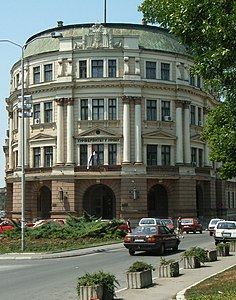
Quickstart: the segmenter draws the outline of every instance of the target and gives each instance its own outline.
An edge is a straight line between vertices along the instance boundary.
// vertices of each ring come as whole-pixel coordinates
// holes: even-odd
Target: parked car
[[[174,224],[172,218],[162,218],[160,219],[162,223],[168,227],[173,233],[174,229]]]
[[[216,245],[221,242],[229,242],[233,240],[236,240],[236,221],[219,221],[215,226],[213,235],[215,240],[215,245]]]
[[[163,224],[161,220],[158,218],[147,218],[149,217],[140,219],[139,224],[139,226],[148,225],[159,225]]]
[[[211,219],[208,225],[207,229],[209,232],[211,237],[213,235],[215,226],[219,221],[223,221],[223,220],[218,218],[214,218],[212,219]]]
[[[14,228],[14,224],[13,224],[9,221],[4,221],[0,223],[0,234],[2,234],[6,231],[11,229]]]
[[[60,225],[62,226],[64,225],[64,221],[59,219],[41,219],[43,220],[36,221],[32,227],[37,227],[42,225],[46,223],[55,222],[56,222]]]
[[[168,227],[164,225],[145,225],[143,226],[139,226],[135,228],[132,232],[127,234],[124,239],[124,245],[129,251],[129,255],[134,255],[136,251],[140,251],[157,252],[161,255],[163,255],[166,249],[171,249],[177,252],[180,241],[176,234],[170,231]]]
[[[195,218],[182,218],[181,221],[182,231],[187,233],[188,234],[189,232],[193,232],[195,234],[196,232],[200,232],[198,233],[202,234],[202,224]]]

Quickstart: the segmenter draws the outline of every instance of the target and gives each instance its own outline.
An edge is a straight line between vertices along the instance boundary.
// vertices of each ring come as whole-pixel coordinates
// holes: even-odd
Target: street
[[[151,255],[143,252],[138,253],[134,256],[130,256],[121,243],[121,247],[117,250],[102,251],[99,253],[69,258],[34,260],[0,260],[0,269],[1,279],[0,283],[1,299],[7,300],[11,300],[17,297],[17,300],[34,300],[49,299],[54,300],[61,299],[65,300],[74,299],[78,299],[77,295],[76,286],[77,278],[87,272],[93,272],[101,270],[115,274],[120,284],[117,290],[127,287],[125,273],[130,265],[136,261],[143,261],[153,265],[156,268],[159,264],[160,256]],[[185,234],[185,238],[180,241],[179,251],[175,253],[167,252],[165,256],[179,261],[181,254],[185,250],[193,246],[198,246],[204,248],[214,248],[214,238],[210,237],[208,232],[203,232],[203,234]],[[155,270],[152,276],[156,276]]]

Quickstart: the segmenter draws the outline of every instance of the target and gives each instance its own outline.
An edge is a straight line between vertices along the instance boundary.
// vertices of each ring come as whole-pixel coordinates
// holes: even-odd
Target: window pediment
[[[165,132],[164,131],[156,130],[158,131],[154,131],[149,133],[144,134],[143,137],[144,139],[147,138],[145,139],[149,138],[147,139],[153,138],[168,139],[168,140],[170,139],[175,140],[176,138],[177,137],[173,135]]]

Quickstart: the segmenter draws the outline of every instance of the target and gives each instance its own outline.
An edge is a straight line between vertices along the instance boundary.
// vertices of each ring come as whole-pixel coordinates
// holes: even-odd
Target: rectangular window
[[[161,80],[170,80],[170,64],[166,63],[161,63]]]
[[[195,76],[191,74],[190,77],[190,85],[195,86]]]
[[[40,167],[41,155],[40,151],[40,147],[36,147],[38,148],[33,148],[34,164],[34,168],[38,168]]]
[[[34,104],[33,107],[33,114],[34,124],[39,124],[40,122],[40,104]]]
[[[155,100],[147,100],[146,102],[146,106],[147,120],[154,121],[158,120],[157,119],[157,101]]]
[[[44,80],[45,82],[52,81],[53,77],[53,68],[52,64],[48,64],[44,65]]]
[[[109,144],[108,147],[108,164],[111,165],[116,165],[117,163],[117,159],[116,161],[117,155],[117,145],[115,144]]]
[[[83,60],[79,61],[79,78],[87,78],[87,62],[86,60]]]
[[[108,77],[112,78],[116,77],[116,60],[109,59],[108,62]]]
[[[201,77],[199,76],[197,76],[197,87],[200,88],[201,88]]]
[[[108,99],[108,119],[111,120],[116,120],[116,99]]]
[[[36,66],[38,67],[34,67],[33,70],[33,80],[34,84],[40,83],[40,66]]]
[[[163,152],[161,153],[162,159],[162,165],[165,166],[170,166],[171,162],[171,155],[170,150],[171,152],[171,147],[166,145],[163,145],[161,149],[162,149],[161,151]]]
[[[18,151],[15,151],[14,154],[14,158],[15,162],[14,160],[15,164],[14,165],[16,169],[18,166]]]
[[[197,150],[199,151],[199,156],[198,154],[199,160],[199,167],[203,167],[203,150],[201,149]]]
[[[92,102],[92,119],[95,120],[103,120],[104,118],[104,100],[102,99],[93,99]]]
[[[157,165],[157,145],[147,145],[147,165]]]
[[[156,62],[147,61],[146,64],[146,78],[149,79],[156,79]]]
[[[169,121],[170,115],[170,101],[161,101],[161,106],[162,120],[167,121]]]
[[[93,156],[93,161],[92,165],[99,166],[105,165],[104,164],[104,145],[102,144],[94,144],[96,145],[92,145],[92,149],[94,149],[95,153],[94,158]]]
[[[86,166],[88,161],[87,145],[80,145],[80,165],[82,166]]]
[[[51,123],[53,119],[53,113],[52,106],[52,102],[47,102],[45,103],[44,104],[44,122],[47,123]]]
[[[88,120],[88,99],[81,99],[81,120]]]
[[[196,125],[196,107],[192,105],[190,107],[190,122],[192,125]]]
[[[51,146],[47,146],[49,147],[45,147],[44,150],[44,166],[47,167],[52,167],[53,163],[53,147]]]
[[[230,198],[231,200],[230,193],[231,192],[228,192],[228,208],[230,208],[231,203]]]
[[[103,76],[103,60],[92,60],[92,78],[102,78]]]
[[[193,167],[195,167],[197,164],[197,148],[192,147],[191,150],[191,162]]]

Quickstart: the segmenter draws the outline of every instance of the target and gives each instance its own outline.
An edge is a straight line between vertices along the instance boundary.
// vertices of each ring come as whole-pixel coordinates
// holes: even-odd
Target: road
[[[34,300],[48,299],[53,300],[63,299],[64,300],[77,300],[76,282],[78,277],[83,275],[86,272],[94,272],[100,270],[114,274],[121,285],[117,289],[121,289],[127,286],[125,273],[130,265],[136,261],[143,261],[153,265],[156,268],[159,264],[160,257],[144,253],[138,253],[131,257],[121,243],[121,247],[117,250],[103,251],[99,253],[75,257],[55,259],[31,260],[0,260],[0,299],[9,300]],[[206,231],[201,234],[191,234],[185,235],[185,238],[181,240],[179,251],[175,253],[167,252],[165,256],[172,259],[180,260],[181,253],[185,250],[193,246],[198,246],[204,248],[214,248],[214,240]],[[155,270],[152,276],[156,277]]]

